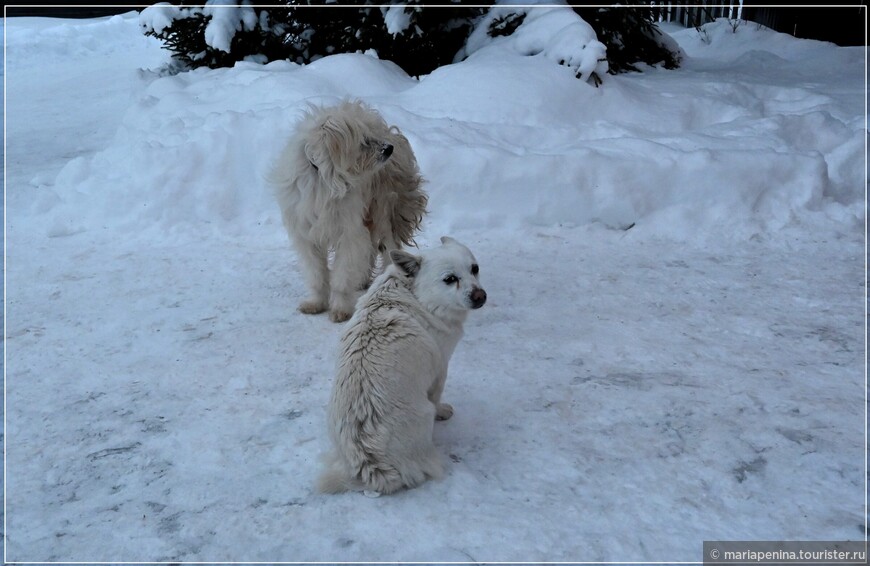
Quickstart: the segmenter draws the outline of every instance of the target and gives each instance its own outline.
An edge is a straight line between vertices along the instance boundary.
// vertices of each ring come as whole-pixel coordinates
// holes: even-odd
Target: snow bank
[[[126,15],[115,15],[106,18],[74,20],[53,18],[23,17],[14,17],[14,29],[7,30],[5,46],[7,59],[14,62],[18,72],[29,70],[36,66],[46,66],[60,60],[67,62],[78,61],[92,57],[105,57],[117,55],[128,57],[130,50],[157,49],[158,42],[137,32],[133,17]]]
[[[682,240],[749,237],[778,230],[810,215],[834,219],[833,226],[861,225],[865,214],[863,203],[864,173],[863,61],[854,50],[742,28],[725,34],[723,21],[708,27],[713,43],[695,46],[695,29],[673,35],[690,56],[682,70],[613,76],[600,89],[578,80],[566,66],[544,64],[519,52],[556,53],[561,42],[539,43],[571,33],[589,38],[583,21],[568,22],[561,8],[530,9],[515,36],[472,47],[470,58],[415,81],[393,64],[367,55],[346,54],[327,57],[305,67],[283,62],[261,65],[242,63],[231,69],[203,69],[171,77],[148,74],[110,146],[95,156],[75,159],[63,169],[36,208],[48,211],[47,231],[57,236],[106,226],[138,233],[151,229],[186,232],[206,229],[240,235],[265,226],[280,239],[278,210],[262,178],[306,102],[333,103],[348,96],[365,99],[407,134],[416,152],[431,196],[428,222],[432,229],[451,230],[474,226],[580,225],[598,222],[612,228]],[[589,61],[562,53],[584,69]],[[147,16],[151,26],[162,23],[156,12]],[[807,60],[829,61],[807,70]],[[79,200],[89,201],[85,217]],[[794,58],[787,46],[802,54]],[[776,72],[766,66],[773,58]]]
[[[606,47],[599,41],[593,29],[568,6],[545,6],[535,7],[525,4],[521,6],[495,6],[483,17],[472,32],[460,57],[471,56],[485,48],[489,50],[497,49],[521,56],[542,57],[571,69],[576,77],[588,80],[594,71],[600,78],[607,72]],[[491,37],[489,33],[493,23],[514,19],[520,24],[510,35]]]
[[[741,21],[735,26],[727,18],[719,18],[715,21],[702,25],[699,31],[694,28],[681,28],[670,33],[691,58],[704,59],[711,63],[733,61],[748,56],[758,56],[762,58],[773,56],[795,63],[822,62],[826,68],[836,64],[836,60],[849,55],[863,57],[860,48],[842,48],[831,43],[805,39],[797,39],[790,35],[778,32],[753,22]]]

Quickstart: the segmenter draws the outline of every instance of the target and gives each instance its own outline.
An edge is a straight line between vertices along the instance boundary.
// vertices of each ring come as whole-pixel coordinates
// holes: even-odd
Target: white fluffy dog
[[[478,279],[478,264],[469,249],[451,238],[443,237],[441,246],[416,256],[401,250],[391,251],[393,263],[360,299],[355,313],[343,334],[337,371],[329,406],[329,431],[333,448],[319,482],[319,490],[330,493],[357,489],[384,495],[442,476],[442,463],[433,443],[433,422],[451,418],[454,409],[441,401],[449,360],[461,336],[468,310],[480,308],[487,301]]]
[[[310,107],[267,178],[274,188],[287,232],[299,255],[311,295],[299,305],[299,310],[309,315],[329,311],[331,321],[340,322],[350,318],[357,298],[369,283],[379,253],[383,254],[383,264],[389,263],[389,251],[410,245],[426,210],[427,197],[420,187],[423,183],[414,154],[408,141],[396,127],[390,127],[377,112],[359,102],[347,101],[332,107]],[[331,279],[328,261],[329,251],[334,251]]]

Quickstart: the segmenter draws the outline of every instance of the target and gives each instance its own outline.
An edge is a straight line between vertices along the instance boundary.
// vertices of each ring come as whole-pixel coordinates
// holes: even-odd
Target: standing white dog
[[[350,318],[357,298],[369,283],[379,253],[383,254],[384,265],[389,263],[389,251],[410,245],[426,210],[427,196],[421,189],[423,181],[413,152],[408,141],[397,128],[388,126],[378,113],[361,103],[347,101],[333,107],[310,107],[269,175],[281,210],[283,222],[302,262],[311,296],[300,304],[299,310],[307,315],[329,311],[331,321],[340,322]],[[327,256],[332,249],[334,253],[331,279]]]
[[[461,336],[468,310],[480,308],[486,302],[486,294],[479,284],[477,262],[468,248],[449,237],[442,237],[442,246],[416,256],[401,250],[391,251],[393,263],[373,284],[357,305],[357,310],[343,334],[337,372],[329,405],[329,432],[334,447],[318,485],[321,491],[333,493],[349,490],[363,490],[382,495],[413,487],[443,474],[442,463],[433,443],[434,419],[447,420],[453,415],[453,407],[441,401],[449,360]]]

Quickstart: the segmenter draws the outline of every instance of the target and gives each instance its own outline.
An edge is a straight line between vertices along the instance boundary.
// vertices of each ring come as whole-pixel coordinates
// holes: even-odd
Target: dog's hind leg
[[[435,409],[431,403],[423,398],[416,397],[415,400],[407,400],[403,410],[405,414],[395,415],[382,439],[386,444],[383,448],[376,465],[369,465],[363,469],[362,479],[365,489],[385,494],[389,494],[404,488],[415,488],[430,479],[439,479],[444,476],[441,458],[432,440],[434,427]],[[380,422],[385,423],[386,419]]]
[[[382,254],[384,269],[391,264],[392,261],[390,255],[390,251],[395,250],[401,250],[402,248],[401,244],[397,242],[393,235],[389,234],[381,241],[379,252]]]
[[[342,322],[348,320],[352,315],[356,301],[369,282],[373,257],[373,251],[368,233],[360,223],[360,230],[346,232],[336,246],[331,278],[331,295],[329,304],[330,318],[333,322]]]
[[[329,274],[326,250],[315,244],[297,237],[294,241],[303,269],[310,295],[299,306],[299,311],[305,314],[317,314],[327,311],[330,291],[329,282]]]

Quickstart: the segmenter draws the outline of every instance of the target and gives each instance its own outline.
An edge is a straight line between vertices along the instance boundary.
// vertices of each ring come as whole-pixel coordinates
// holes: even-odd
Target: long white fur
[[[298,253],[311,295],[298,306],[303,313],[314,314],[329,310],[331,320],[338,322],[347,320],[353,312],[354,303],[369,282],[379,253],[383,254],[384,265],[389,263],[389,251],[412,243],[426,209],[427,197],[422,188],[423,180],[410,144],[397,128],[388,126],[377,112],[360,102],[346,101],[332,107],[310,106],[267,178],[274,189],[286,230]],[[393,145],[392,154],[384,161],[380,151],[386,144]],[[329,251],[335,252],[331,275],[328,263]]]
[[[463,333],[463,325],[469,309],[481,306],[473,303],[473,295],[485,297],[477,276],[470,271],[476,261],[467,247],[445,236],[441,246],[416,256],[403,251],[393,251],[393,263],[360,299],[356,311],[342,336],[336,376],[329,404],[329,434],[333,446],[318,484],[320,491],[331,493],[358,489],[387,495],[403,488],[411,488],[443,474],[443,465],[432,439],[434,421],[451,418],[454,408],[440,401],[450,358]],[[445,275],[454,273],[461,276],[456,284],[444,283]]]

